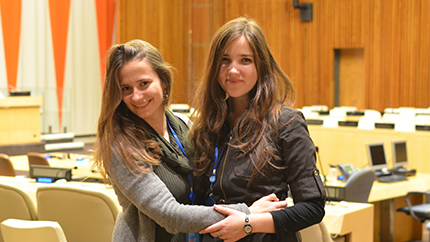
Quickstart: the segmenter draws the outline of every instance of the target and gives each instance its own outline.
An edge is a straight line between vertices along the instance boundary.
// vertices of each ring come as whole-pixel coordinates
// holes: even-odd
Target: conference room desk
[[[395,241],[408,241],[408,240],[420,238],[422,234],[422,226],[420,222],[416,221],[410,216],[396,211],[398,208],[406,206],[405,197],[408,192],[413,191],[426,191],[430,190],[430,174],[419,173],[415,176],[408,177],[408,181],[404,181],[392,183],[382,183],[375,181],[372,187],[368,200],[368,202],[374,204],[374,241],[376,242]],[[344,183],[339,181],[337,182],[327,182],[325,187],[343,187]],[[422,196],[414,200],[415,203],[423,202]]]
[[[35,143],[40,142],[41,125],[40,108],[43,104],[43,97],[19,96],[0,98],[0,115],[1,119],[0,132],[0,145]]]
[[[62,168],[67,168],[72,169],[72,173],[73,177],[89,178],[102,179],[101,175],[96,171],[90,168],[93,163],[90,159],[90,155],[78,154],[69,153],[70,159],[67,154],[61,153],[49,153],[52,157],[48,159],[51,167]],[[20,155],[18,156],[10,156],[10,160],[11,160],[16,171],[27,172],[29,171],[29,167],[27,155]]]
[[[348,242],[372,242],[374,236],[373,227],[374,207],[372,204],[362,203],[355,203],[349,202],[345,205],[338,202],[331,202],[325,206],[325,211],[326,213],[323,219],[328,231],[333,236],[345,236]]]
[[[308,125],[309,132],[313,141],[318,148],[318,167],[322,167],[321,171],[325,176],[331,165],[346,164],[353,164],[357,169],[369,166],[366,148],[366,143],[377,142],[384,142],[386,159],[389,168],[393,167],[392,160],[392,153],[391,142],[399,140],[407,140],[408,167],[413,168],[420,172],[426,173],[430,173],[430,131],[403,132],[387,129],[363,130],[356,127],[340,127],[336,128],[324,127],[316,125]]]
[[[77,182],[71,181],[67,182],[45,183],[39,183],[32,179],[18,176],[16,177],[4,176],[0,176],[0,182],[7,184],[13,185],[20,188],[27,194],[28,194],[31,199],[34,203],[37,208],[37,204],[36,193],[38,187],[47,186],[60,186],[80,188],[98,191],[103,193],[110,197],[117,207],[118,207],[119,211],[122,211],[122,207],[120,206],[116,195],[112,187],[101,183],[83,182]]]

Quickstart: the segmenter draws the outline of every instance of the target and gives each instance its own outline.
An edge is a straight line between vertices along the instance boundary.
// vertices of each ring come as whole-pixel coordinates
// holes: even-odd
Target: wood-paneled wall
[[[364,95],[360,101],[365,106],[359,107],[382,111],[387,107],[410,106],[424,108],[430,106],[430,2],[426,0],[303,0],[299,3],[313,3],[313,22],[300,22],[300,9],[294,9],[292,5],[293,0],[126,0],[120,0],[117,21],[118,42],[123,42],[135,38],[140,38],[150,42],[160,50],[166,60],[176,67],[177,71],[172,102],[187,102],[192,98],[194,83],[198,81],[204,57],[212,34],[225,22],[236,17],[246,15],[258,21],[265,33],[274,55],[286,73],[291,77],[297,91],[296,107],[315,104],[323,104],[334,107],[334,49],[359,49],[364,51],[364,76]]]

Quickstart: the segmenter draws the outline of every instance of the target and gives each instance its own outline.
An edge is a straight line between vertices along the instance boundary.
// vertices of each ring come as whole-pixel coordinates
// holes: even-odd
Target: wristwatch
[[[246,214],[245,219],[245,221],[244,230],[247,235],[251,234],[253,229],[250,223],[249,224],[249,219],[248,214]]]

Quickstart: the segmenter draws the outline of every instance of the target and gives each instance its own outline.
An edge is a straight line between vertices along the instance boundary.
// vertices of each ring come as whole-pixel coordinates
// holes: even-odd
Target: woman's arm
[[[298,203],[293,206],[286,209],[270,212],[273,218],[276,230],[277,239],[285,238],[289,234],[293,234],[298,231],[317,223],[321,222],[325,214],[325,210],[324,209],[325,203],[324,199],[317,198],[314,199]]]
[[[244,232],[245,218],[246,213],[245,213],[224,207],[215,205],[215,210],[228,216],[228,217],[223,220],[208,227],[198,232],[202,234],[209,233],[214,237],[219,237],[225,241],[225,242],[236,241],[248,235]],[[275,228],[272,217],[271,213],[263,213],[259,214],[248,214],[249,222],[252,227],[252,233],[275,233]]]
[[[154,172],[136,175],[129,171],[122,161],[117,155],[113,154],[109,169],[109,176],[112,182],[131,203],[135,206],[143,213],[164,228],[170,233],[174,234],[182,232],[196,232],[203,228],[224,218],[225,216],[215,211],[212,207],[192,205],[184,205],[177,202],[165,185]],[[244,204],[237,204],[230,207],[244,212],[249,213],[248,207]]]
[[[283,125],[280,130],[279,135],[279,147],[282,147],[282,157],[284,161],[284,165],[288,168],[285,175],[294,201],[294,206],[282,210],[271,212],[275,225],[277,238],[285,238],[285,236],[293,234],[302,229],[317,223],[321,221],[325,213],[324,209],[325,201],[325,189],[318,170],[316,166],[316,157],[315,146],[309,135],[306,122],[303,115],[299,112],[293,109],[285,108],[281,116],[281,123],[288,123],[288,125]]]
[[[318,199],[302,202],[288,208],[260,214],[252,214],[248,215],[250,225],[252,226],[252,233],[277,233],[277,240],[281,241],[284,238],[289,234],[293,234],[298,231],[306,227],[311,223],[315,224],[321,221],[324,215],[324,200]],[[215,210],[228,216],[227,218],[200,231],[201,234],[210,233],[214,237],[220,236],[225,242],[236,241],[246,236],[247,235],[244,230],[245,220],[245,213],[231,209],[215,205]]]

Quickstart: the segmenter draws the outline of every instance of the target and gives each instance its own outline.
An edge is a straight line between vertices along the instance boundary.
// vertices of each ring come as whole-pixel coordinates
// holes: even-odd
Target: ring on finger
[[[220,238],[220,235],[217,231],[217,237]]]

